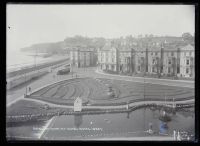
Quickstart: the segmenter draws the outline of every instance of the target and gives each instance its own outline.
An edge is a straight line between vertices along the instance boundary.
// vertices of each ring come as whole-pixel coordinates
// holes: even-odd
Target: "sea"
[[[56,56],[54,55],[49,57],[45,57],[45,58],[41,56],[39,56],[43,53],[38,53],[36,57],[35,58],[35,54],[30,52],[25,52],[18,50],[15,50],[11,51],[7,51],[6,54],[6,67],[7,71],[17,70],[18,69],[28,66],[30,66],[36,64],[34,63],[39,64],[52,61],[54,60],[58,60],[63,58],[66,56]]]

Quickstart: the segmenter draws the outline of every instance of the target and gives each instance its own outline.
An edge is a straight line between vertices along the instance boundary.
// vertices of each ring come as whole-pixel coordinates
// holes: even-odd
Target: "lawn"
[[[91,104],[117,104],[137,101],[140,100],[166,100],[168,101],[177,100],[189,99],[194,98],[194,89],[183,87],[177,87],[171,86],[161,85],[146,83],[129,82],[129,81],[114,80],[102,78],[96,78],[98,79],[90,78],[79,78],[71,80],[64,81],[44,88],[32,94],[31,94],[29,98],[34,98],[50,102],[57,104],[72,105],[76,97],[83,97],[83,103],[86,104],[89,102]]]

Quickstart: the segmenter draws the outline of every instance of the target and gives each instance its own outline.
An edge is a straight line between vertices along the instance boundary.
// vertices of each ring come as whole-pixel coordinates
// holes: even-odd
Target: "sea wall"
[[[7,81],[7,89],[10,89],[15,87],[26,82],[31,80],[35,78],[38,78],[48,73],[48,70],[44,70],[36,72],[26,75],[20,76],[18,78],[11,80]]]
[[[16,76],[19,75],[31,72],[31,71],[38,70],[49,67],[56,66],[64,62],[69,61],[69,58],[64,59],[55,61],[47,62],[48,63],[37,64],[37,66],[30,66],[24,67],[14,71],[7,72],[7,78],[11,78]]]
[[[6,85],[7,89],[11,89],[19,85],[31,80],[35,78],[38,78],[48,73],[49,72],[51,72],[51,69],[54,69],[66,64],[66,61],[70,60],[68,59],[63,59],[65,60],[54,61],[56,62],[51,62],[39,65],[35,68],[36,67],[31,67],[27,68],[12,72],[7,73],[7,78]]]

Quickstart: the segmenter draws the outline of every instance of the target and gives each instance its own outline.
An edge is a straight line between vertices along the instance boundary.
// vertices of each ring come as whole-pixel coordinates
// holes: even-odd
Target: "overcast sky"
[[[195,11],[194,7],[190,5],[145,5],[19,5],[7,4],[7,49],[10,50],[17,49],[31,45],[35,43],[50,42],[62,41],[68,36],[81,35],[91,37],[102,37],[109,38],[130,35],[136,36],[140,34],[145,35],[145,34],[164,35],[181,36],[185,32],[189,32],[194,36],[194,27],[195,23],[194,19]]]

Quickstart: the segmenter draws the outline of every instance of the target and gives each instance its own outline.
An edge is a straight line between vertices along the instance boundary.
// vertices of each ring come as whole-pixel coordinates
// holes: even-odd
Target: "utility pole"
[[[71,66],[72,77],[73,79],[73,66],[71,62],[70,66]]]
[[[146,47],[146,54],[145,59],[145,63],[144,76],[144,102],[145,100],[145,77],[148,66],[147,59],[148,59],[147,55],[148,57],[147,51],[148,49]]]
[[[37,48],[35,48],[35,53],[34,62],[35,70],[35,74],[37,71],[37,66],[36,62],[37,52]]]
[[[27,81],[26,76],[26,72],[25,74],[25,83],[26,85],[25,94],[27,97],[27,86],[26,79]]]
[[[35,55],[34,59],[35,71],[36,69],[36,58],[37,52],[35,48]]]

